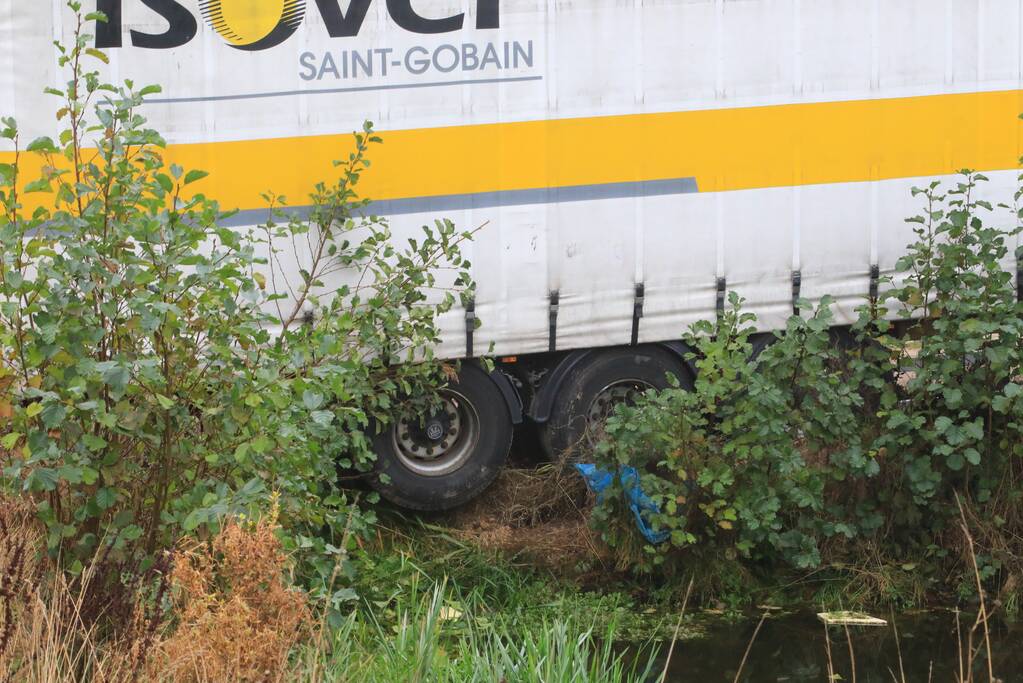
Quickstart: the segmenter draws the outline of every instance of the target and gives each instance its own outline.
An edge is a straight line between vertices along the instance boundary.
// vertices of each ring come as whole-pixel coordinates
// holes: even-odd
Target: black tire
[[[473,435],[466,426],[464,435],[460,434],[453,443],[459,444],[459,457],[443,467],[444,450],[438,460],[427,460],[419,444],[423,439],[410,438],[398,420],[373,439],[377,460],[369,482],[384,498],[403,508],[420,511],[438,511],[452,509],[468,502],[484,491],[493,481],[504,465],[512,443],[513,427],[505,399],[495,382],[477,365],[466,363],[461,368],[458,379],[442,392],[448,401],[445,409],[452,409],[461,416],[459,427],[473,414],[478,421],[478,428]],[[410,442],[423,454],[421,459],[410,453]],[[427,425],[422,427],[422,438],[426,438]]]
[[[754,363],[766,349],[778,341],[778,337],[773,333],[759,333],[750,338],[751,350],[750,361]]]
[[[626,385],[634,381],[638,390],[669,388],[668,374],[675,375],[683,388],[693,388],[693,379],[688,369],[676,355],[659,346],[638,346],[605,350],[593,353],[569,373],[559,388],[553,402],[550,418],[541,428],[541,440],[549,456],[557,462],[580,451],[586,441],[592,423],[591,412],[595,401],[610,387],[617,384]]]

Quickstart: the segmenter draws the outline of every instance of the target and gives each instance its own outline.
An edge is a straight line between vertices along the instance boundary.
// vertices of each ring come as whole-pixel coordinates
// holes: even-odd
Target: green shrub
[[[645,394],[633,405],[620,405],[607,424],[608,439],[598,457],[606,468],[631,465],[640,469],[643,488],[660,510],[649,519],[658,528],[672,531],[668,547],[715,546],[749,558],[773,549],[798,566],[811,566],[820,561],[815,535],[826,512],[825,485],[832,471],[826,460],[829,452],[843,452],[846,465],[868,473],[877,466],[870,458],[856,457],[856,415],[864,400],[848,382],[828,333],[831,318],[826,299],[810,318],[791,317],[785,334],[751,361],[754,316],[741,312],[741,301],[732,293],[731,306],[715,323],[703,322],[694,325],[685,340],[698,351],[694,358],[698,375],[692,392],[679,387]],[[629,512],[620,496],[610,495],[600,516]],[[807,458],[825,453],[819,467],[807,467]],[[646,547],[655,562],[663,555],[652,546]]]
[[[981,557],[990,578],[1011,564],[1019,570],[1023,455],[1023,306],[1018,302],[1009,246],[1021,229],[992,227],[983,221],[995,208],[974,196],[984,176],[970,173],[944,194],[937,183],[915,192],[927,200],[927,214],[912,218],[917,237],[899,264],[899,277],[887,279],[886,300],[897,305],[893,315],[883,301],[868,301],[860,308],[860,319],[848,334],[828,333],[832,323],[827,296],[809,316],[792,316],[774,343],[751,361],[754,316],[741,311],[741,302],[733,293],[730,307],[714,322],[697,323],[686,336],[698,373],[694,390],[671,389],[643,394],[633,405],[620,405],[608,422],[598,461],[609,470],[630,464],[641,470],[642,486],[660,510],[648,519],[658,529],[671,531],[670,543],[645,547],[646,563],[662,561],[679,549],[698,545],[705,551],[811,567],[821,563],[821,545],[828,539],[843,539],[832,546],[848,549],[864,538],[880,543],[896,558],[917,550],[939,558],[942,533],[959,533],[956,493],[984,524],[988,552]],[[598,506],[595,516],[611,543],[635,543],[632,514],[620,489]]]
[[[337,167],[335,180],[316,186],[310,218],[279,220],[279,213],[258,230],[236,231],[219,226],[226,214],[214,199],[194,190],[205,173],[164,165],[162,139],[139,114],[144,98],[158,87],[110,86],[84,64],[105,57],[91,48],[81,25],[103,15],[81,15],[74,45],[60,48],[60,66],[71,73],[66,89],[49,91],[62,101],[57,117],[65,126],[57,141],[42,137],[22,147],[16,122],[4,118],[1,134],[19,148],[16,164],[0,166],[0,407],[7,414],[0,441],[7,454],[5,480],[33,499],[49,530],[49,548],[78,566],[100,549],[110,557],[140,557],[172,545],[181,534],[213,532],[224,515],[264,506],[272,494],[279,504],[289,550],[303,550],[308,578],[325,586],[344,550],[336,546],[371,520],[338,485],[337,465],[365,470],[373,459],[365,432],[386,420],[399,404],[444,382],[445,370],[428,351],[437,338],[436,316],[452,307],[455,295],[434,279],[438,264],[456,271],[462,291],[471,286],[458,245],[470,236],[444,221],[401,249],[393,246],[386,223],[364,213],[355,187],[368,166],[368,149],[379,142],[369,125],[354,137],[354,149]],[[313,259],[299,282],[284,282],[282,249],[298,241],[311,246]],[[42,176],[24,178],[27,155],[42,157]],[[327,278],[338,271],[349,272],[351,285],[330,289]],[[40,209],[26,209],[25,197],[39,198]]]
[[[896,472],[891,512],[905,516],[903,523],[941,527],[956,507],[948,505],[957,490],[970,502],[986,503],[996,494],[1018,500],[1021,493],[1019,482],[1023,409],[1020,376],[1023,348],[1023,308],[1018,301],[1014,273],[1006,268],[1010,240],[1020,233],[1020,228],[1003,229],[985,224],[984,217],[994,210],[990,204],[975,198],[978,184],[987,180],[983,175],[967,173],[955,187],[943,192],[937,183],[914,192],[926,199],[926,214],[912,218],[917,238],[899,265],[906,279],[890,293],[900,304],[899,315],[922,317],[910,328],[908,340],[884,340],[896,344],[905,373],[905,391],[888,397],[880,414],[885,428],[874,447]]]

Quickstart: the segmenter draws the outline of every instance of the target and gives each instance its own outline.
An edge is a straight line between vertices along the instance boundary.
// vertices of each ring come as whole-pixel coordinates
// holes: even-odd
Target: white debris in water
[[[863,613],[847,611],[839,611],[835,612],[826,612],[818,613],[818,618],[825,624],[829,626],[887,626],[887,621]]]

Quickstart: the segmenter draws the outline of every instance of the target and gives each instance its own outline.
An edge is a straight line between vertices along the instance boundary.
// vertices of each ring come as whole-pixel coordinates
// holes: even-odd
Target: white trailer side
[[[1012,196],[1021,144],[1017,114],[1023,110],[1023,0],[209,0],[92,0],[114,20],[98,31],[97,45],[111,55],[107,78],[163,85],[143,112],[169,140],[168,159],[212,172],[201,189],[242,211],[235,222],[252,225],[266,216],[261,193],[271,188],[300,206],[314,183],[331,175],[330,161],[348,149],[350,132],[372,119],[385,141],[362,188],[402,237],[442,216],[465,228],[487,224],[468,249],[478,287],[474,313],[483,322],[468,345],[464,310],[446,315],[441,355],[454,358],[493,351],[503,356],[627,347],[675,340],[689,324],[715,316],[723,290],[738,291],[765,331],[783,327],[797,297],[835,296],[835,320],[850,323],[877,277],[891,274],[911,234],[903,219],[921,211],[909,189],[968,167],[988,173],[984,191],[1002,202]],[[40,90],[62,84],[51,42],[71,35],[71,16],[60,0],[33,2],[0,1],[0,111],[18,118],[27,138],[54,133],[53,103]],[[542,423],[551,415],[529,410]]]

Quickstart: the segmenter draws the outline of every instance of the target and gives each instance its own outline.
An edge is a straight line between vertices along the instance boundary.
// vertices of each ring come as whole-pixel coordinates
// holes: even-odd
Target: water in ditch
[[[922,682],[949,683],[960,680],[960,653],[965,650],[974,615],[960,614],[960,635],[956,630],[956,617],[953,612],[939,611],[894,615],[895,627],[849,627],[848,638],[843,627],[830,627],[827,632],[814,613],[806,611],[766,618],[752,645],[738,680],[750,683],[775,682],[800,683],[829,681],[829,653],[836,681],[865,683]],[[757,624],[757,618],[730,623],[708,623],[701,636],[678,643],[671,659],[666,680],[670,683],[729,683],[734,681]],[[992,661],[995,679],[1007,683],[1023,682],[1023,624],[990,623]],[[986,649],[982,641],[982,629],[975,633],[975,681],[988,681]],[[880,614],[882,618],[892,621],[891,615]]]

